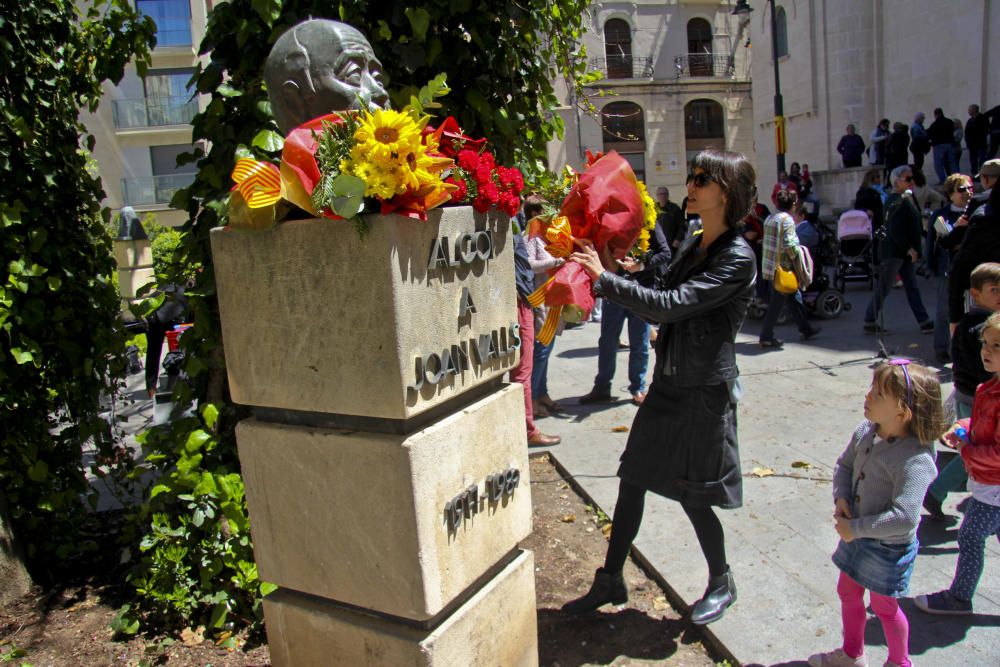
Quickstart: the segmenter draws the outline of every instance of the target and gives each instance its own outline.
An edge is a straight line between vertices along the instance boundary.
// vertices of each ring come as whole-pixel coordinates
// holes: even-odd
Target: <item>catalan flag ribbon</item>
[[[249,208],[261,208],[275,204],[281,197],[281,179],[278,167],[274,164],[241,157],[237,162],[231,176]]]
[[[545,248],[548,253],[557,258],[567,258],[573,251],[573,238],[569,219],[565,216],[557,216],[551,222],[545,231],[545,237],[548,242]]]

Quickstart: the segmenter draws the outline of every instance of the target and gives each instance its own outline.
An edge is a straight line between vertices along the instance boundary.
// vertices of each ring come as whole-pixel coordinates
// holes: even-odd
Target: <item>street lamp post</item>
[[[785,121],[783,114],[783,99],[781,93],[778,54],[778,30],[775,0],[767,0],[771,13],[771,36],[775,91],[774,98],[774,116],[777,170],[779,174],[786,170],[785,156],[786,148]],[[746,19],[753,10],[749,4],[748,0],[738,0],[732,14]]]

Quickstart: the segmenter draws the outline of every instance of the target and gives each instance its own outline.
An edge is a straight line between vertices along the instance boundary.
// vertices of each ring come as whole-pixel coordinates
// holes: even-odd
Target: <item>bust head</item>
[[[277,40],[266,61],[264,75],[273,112],[280,130],[285,134],[299,125],[323,114],[362,107],[384,107],[388,102],[388,96],[383,86],[381,66],[369,42],[358,30],[344,23],[322,19],[311,19],[293,26]]]

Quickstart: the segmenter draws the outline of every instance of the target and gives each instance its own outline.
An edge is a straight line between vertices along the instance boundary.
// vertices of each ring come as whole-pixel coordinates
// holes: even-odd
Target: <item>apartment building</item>
[[[563,140],[550,142],[548,153],[550,169],[559,170],[565,163],[580,169],[585,162],[585,152],[618,150],[652,190],[661,185],[669,186],[673,200],[681,200],[689,161],[701,150],[712,148],[739,151],[754,159],[750,56],[747,30],[749,19],[733,14],[736,3],[728,0],[636,0],[632,2],[594,2],[585,20],[589,26],[583,40],[591,70],[600,71],[604,78],[586,88],[585,97],[597,110],[589,114],[580,100],[574,98],[563,81],[556,90],[564,104],[553,111],[563,119],[566,128]]]
[[[95,113],[81,113],[82,121],[96,139],[94,156],[106,195],[105,205],[116,211],[126,205],[131,206],[142,216],[152,212],[160,224],[178,226],[186,220],[186,213],[168,207],[173,194],[193,181],[196,169],[193,164],[177,166],[176,157],[192,148],[192,121],[202,102],[192,92],[189,82],[198,62],[197,48],[203,36],[212,0],[134,0],[139,11],[153,18],[157,25],[157,43],[145,77],[139,77],[133,65],[129,66],[119,85],[106,84],[102,103]]]

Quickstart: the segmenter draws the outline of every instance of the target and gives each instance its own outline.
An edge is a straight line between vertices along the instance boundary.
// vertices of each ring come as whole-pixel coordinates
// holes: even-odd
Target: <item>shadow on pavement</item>
[[[571,655],[567,655],[566,646],[556,646],[542,642],[539,646],[539,664],[548,665],[557,664],[561,667],[577,667],[588,664],[619,664],[616,660],[620,655],[644,660],[664,660],[675,654],[679,643],[689,643],[701,641],[700,633],[691,629],[690,624],[681,619],[655,619],[636,609],[625,609],[615,613],[598,613],[582,616],[569,615],[554,609],[538,609],[539,636],[563,636],[567,645],[584,646],[581,650],[573,650]]]
[[[900,599],[900,606],[906,615],[909,623],[909,650],[912,655],[920,655],[931,649],[952,646],[964,640],[970,628],[977,627],[1000,627],[1000,615],[982,614],[973,614],[969,616],[944,616],[928,614],[919,610],[910,598]],[[877,619],[870,616],[866,627],[865,640],[866,645],[886,646],[885,639],[881,624]]]

